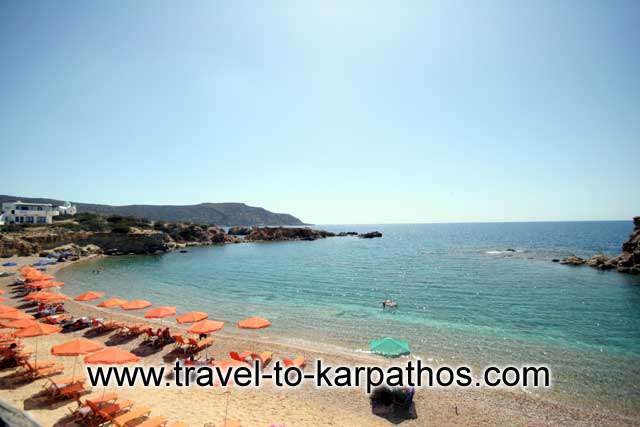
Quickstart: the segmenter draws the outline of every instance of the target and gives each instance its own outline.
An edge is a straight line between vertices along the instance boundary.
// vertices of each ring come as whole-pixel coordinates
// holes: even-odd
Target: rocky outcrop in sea
[[[604,270],[617,270],[618,272],[632,274],[640,274],[640,216],[633,218],[634,228],[629,238],[622,246],[622,252],[620,255],[610,258],[603,254],[597,254],[588,259],[584,259],[580,257],[573,255],[560,261],[561,264],[572,265],[585,265]]]

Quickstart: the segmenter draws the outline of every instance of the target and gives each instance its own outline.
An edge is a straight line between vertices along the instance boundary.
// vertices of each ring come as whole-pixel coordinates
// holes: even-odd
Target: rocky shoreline
[[[640,216],[633,217],[634,229],[629,238],[622,246],[622,252],[620,255],[610,258],[601,253],[595,255],[588,259],[586,259],[573,255],[561,260],[557,259],[551,260],[554,262],[559,262],[560,264],[576,266],[585,265],[603,270],[615,270],[622,273],[633,274],[640,274]]]
[[[304,227],[232,227],[228,230],[212,225],[203,225],[157,222],[150,228],[128,227],[124,230],[114,229],[110,231],[71,231],[67,229],[55,227],[26,228],[18,231],[0,232],[0,257],[37,255],[48,256],[58,253],[68,254],[74,258],[88,254],[122,255],[127,254],[156,254],[182,249],[188,246],[198,246],[234,244],[246,242],[309,241],[331,237],[357,236],[363,238],[383,237],[379,231],[360,234],[355,232],[346,232],[336,233]]]

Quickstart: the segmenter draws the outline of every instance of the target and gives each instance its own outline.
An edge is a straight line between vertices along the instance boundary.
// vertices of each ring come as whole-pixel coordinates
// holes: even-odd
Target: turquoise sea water
[[[573,254],[588,256],[600,251],[615,255],[633,227],[630,222],[515,223],[352,226],[317,226],[332,231],[383,231],[383,239],[333,238],[315,241],[246,244],[190,248],[188,254],[172,253],[162,255],[113,257],[64,269],[59,276],[67,283],[65,292],[73,296],[85,289],[105,290],[112,296],[149,299],[156,304],[178,305],[179,311],[204,310],[213,318],[234,322],[252,314],[271,319],[273,327],[260,332],[261,336],[316,346],[326,343],[350,351],[365,351],[371,338],[389,335],[409,340],[414,353],[437,364],[457,365],[465,362],[477,366],[530,363],[550,365],[554,376],[554,387],[541,396],[565,401],[578,406],[598,406],[637,417],[640,411],[640,277],[552,263],[551,259]],[[396,313],[382,312],[380,302],[389,297],[400,304]],[[98,267],[104,268],[100,275],[91,272]],[[511,247],[518,252],[504,252]]]

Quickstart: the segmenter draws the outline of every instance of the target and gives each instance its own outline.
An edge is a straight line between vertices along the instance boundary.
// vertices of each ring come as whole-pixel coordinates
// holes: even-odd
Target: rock
[[[348,231],[350,232],[340,232],[336,235],[339,237],[352,236],[356,236],[359,234],[356,232]]]
[[[252,229],[251,227],[235,226],[228,229],[227,234],[234,235],[238,235],[242,236],[247,235],[251,233]]]
[[[0,256],[9,257],[14,255],[27,256],[39,253],[41,247],[36,243],[25,240],[19,233],[0,233]]]
[[[373,231],[373,232],[364,233],[359,235],[360,238],[365,238],[369,239],[374,238],[380,238],[382,237],[382,233],[377,231]]]
[[[336,234],[322,230],[315,230],[310,228],[304,227],[254,227],[251,232],[245,236],[245,241],[276,241],[299,240],[313,240],[321,238],[332,237]]]
[[[593,267],[599,268],[603,269],[607,263],[608,263],[609,259],[606,255],[602,254],[597,254],[592,257],[588,260],[586,261],[586,265]]]
[[[516,250],[512,248],[509,248],[504,251],[506,252],[516,252]]]
[[[582,258],[572,255],[560,261],[561,264],[570,265],[581,265],[585,263],[586,261]]]
[[[557,263],[561,261],[558,259],[552,259],[552,262]]]

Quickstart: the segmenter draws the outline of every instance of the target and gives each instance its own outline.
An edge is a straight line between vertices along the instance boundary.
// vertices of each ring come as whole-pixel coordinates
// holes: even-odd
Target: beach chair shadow
[[[175,348],[170,351],[164,355],[162,357],[164,362],[169,363],[173,363],[180,357],[184,355],[184,354],[180,349],[176,348]]]
[[[135,354],[137,356],[141,357],[145,357],[156,354],[157,353],[162,351],[164,349],[161,347],[149,346],[143,345],[141,345],[131,350],[131,353]]]
[[[103,343],[107,346],[115,346],[125,344],[135,340],[139,337],[131,335],[113,335],[107,340]]]
[[[50,399],[48,394],[46,390],[41,390],[29,397],[24,400],[24,410],[47,409],[54,410],[67,405],[71,402],[73,402],[73,399],[62,399],[54,400]]]

